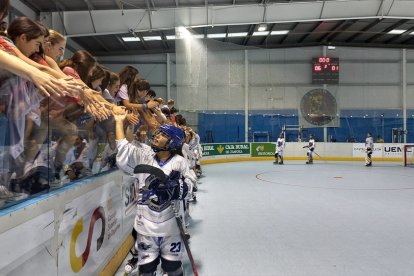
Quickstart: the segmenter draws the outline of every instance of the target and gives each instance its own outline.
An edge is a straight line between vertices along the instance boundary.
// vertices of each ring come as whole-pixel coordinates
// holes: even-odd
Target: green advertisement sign
[[[276,145],[273,143],[252,143],[252,152],[251,156],[254,157],[267,157],[274,156],[276,148]]]
[[[248,143],[224,143],[222,144],[206,144],[202,145],[203,156],[225,155],[240,154],[250,154],[250,144]]]

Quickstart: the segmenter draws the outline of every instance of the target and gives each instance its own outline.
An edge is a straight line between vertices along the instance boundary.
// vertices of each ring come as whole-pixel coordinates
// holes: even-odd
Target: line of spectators
[[[27,17],[17,17],[9,25],[1,23],[0,36],[0,128],[3,130],[0,135],[0,206],[9,201],[18,200],[32,194],[47,191],[52,187],[90,175],[95,172],[116,168],[116,147],[114,137],[114,122],[113,115],[127,113],[126,127],[128,139],[133,140],[135,135],[142,142],[148,142],[156,130],[163,124],[175,124],[186,127],[185,119],[180,116],[171,99],[164,106],[164,100],[156,97],[156,92],[152,90],[148,81],[140,78],[138,68],[127,65],[118,73],[109,71],[97,62],[89,52],[82,50],[76,51],[71,57],[60,62],[66,46],[65,36]],[[0,23],[8,13],[9,0],[0,0]],[[99,144],[107,143],[97,162]]]

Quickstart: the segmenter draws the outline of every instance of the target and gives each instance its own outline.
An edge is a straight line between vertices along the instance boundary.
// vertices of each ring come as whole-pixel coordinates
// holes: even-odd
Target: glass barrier
[[[89,113],[85,113],[82,106],[76,103],[68,103],[65,99],[37,97],[38,93],[34,87],[18,77],[11,77],[1,84],[0,109],[0,127],[2,131],[0,138],[1,155],[0,164],[0,208],[4,208],[22,201],[64,186],[71,183],[104,171],[116,169],[116,147],[113,117],[103,121],[95,120]],[[18,94],[22,92],[26,94]]]

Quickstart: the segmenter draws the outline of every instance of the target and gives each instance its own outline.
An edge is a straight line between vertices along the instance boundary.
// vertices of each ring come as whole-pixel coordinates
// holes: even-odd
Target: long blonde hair
[[[63,35],[56,31],[51,29],[49,29],[49,35],[45,40],[51,44],[51,45],[55,45],[59,43],[67,41]]]

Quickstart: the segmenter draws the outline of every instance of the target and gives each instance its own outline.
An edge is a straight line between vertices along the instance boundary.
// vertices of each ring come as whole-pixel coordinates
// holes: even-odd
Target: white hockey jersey
[[[129,143],[125,138],[121,140],[117,140],[118,151],[117,158],[117,166],[126,173],[133,174],[134,167],[140,164],[145,164],[160,168],[161,168],[167,176],[173,171],[179,171],[184,178],[187,185],[192,185],[192,182],[196,181],[191,174],[186,161],[181,155],[175,155],[161,166],[157,161],[154,152],[146,150],[145,148],[139,147],[133,143]],[[139,233],[147,236],[162,237],[176,235],[180,234],[172,207],[170,205],[164,209],[158,210],[142,202],[138,202],[137,207],[137,212],[134,225],[135,230]],[[179,207],[183,204],[181,200],[175,200],[175,205],[178,210],[179,209],[180,216],[184,218],[183,208]]]
[[[373,150],[374,148],[373,138],[371,137],[367,137],[365,142],[365,146],[366,150]]]
[[[283,152],[283,151],[285,147],[285,140],[284,138],[280,138],[280,136],[277,140],[276,145],[276,152]]]
[[[182,153],[188,164],[189,168],[193,168],[195,165],[195,154],[193,150],[191,150],[189,144],[185,143],[184,143],[182,147]]]
[[[312,138],[310,138],[308,142],[308,146],[309,150],[314,150],[315,146],[315,140]]]

